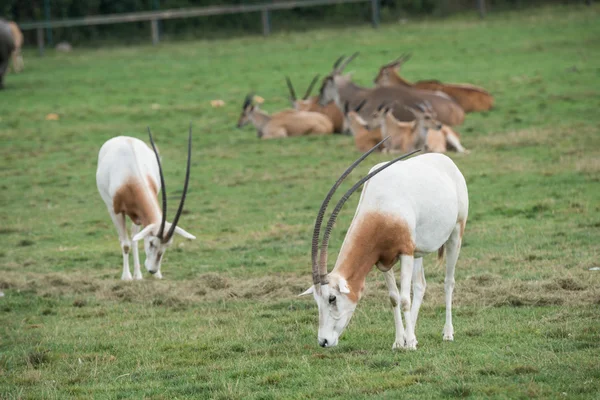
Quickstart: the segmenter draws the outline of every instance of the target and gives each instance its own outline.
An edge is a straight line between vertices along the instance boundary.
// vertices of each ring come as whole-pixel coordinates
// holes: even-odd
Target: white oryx
[[[393,348],[416,349],[415,327],[419,310],[425,291],[425,280],[422,257],[426,254],[437,251],[440,256],[446,250],[446,276],[445,281],[446,321],[443,331],[443,340],[453,340],[453,330],[451,309],[455,267],[459,253],[468,213],[468,193],[464,177],[450,158],[441,154],[429,154],[421,155],[400,163],[396,163],[414,152],[372,168],[370,173],[354,185],[341,199],[332,213],[325,230],[321,246],[320,257],[317,257],[320,228],[326,208],[333,194],[342,181],[376,146],[360,158],[344,172],[327,195],[318,214],[313,235],[312,250],[313,286],[302,294],[313,294],[319,309],[318,344],[323,347],[335,346],[348,323],[364,290],[366,276],[375,264],[384,274],[393,308],[396,332]],[[327,249],[332,227],[341,208],[350,195],[366,181],[355,215],[345,238],[333,270],[327,274]],[[400,293],[397,288],[393,267],[399,259],[401,264]],[[411,308],[410,290],[411,280],[413,287],[413,299]],[[401,308],[404,313],[406,330],[402,322]]]
[[[165,184],[159,156],[149,129],[148,128],[152,150],[141,140],[131,137],[119,136],[109,140],[100,148],[96,178],[98,190],[118,231],[123,257],[123,267],[122,280],[133,280],[129,267],[129,254],[132,244],[128,236],[126,225],[126,215],[132,220],[134,272],[133,279],[142,280],[137,242],[143,238],[146,255],[145,268],[157,278],[163,278],[160,269],[162,257],[167,248],[172,244],[173,233],[176,233],[188,239],[195,239],[195,237],[176,225],[183,209],[189,182],[191,153],[191,126],[188,141],[188,154],[186,176],[182,197],[176,214],[172,224],[166,221],[167,204]],[[158,201],[157,196],[162,187],[162,211]],[[141,226],[145,227],[140,231]]]

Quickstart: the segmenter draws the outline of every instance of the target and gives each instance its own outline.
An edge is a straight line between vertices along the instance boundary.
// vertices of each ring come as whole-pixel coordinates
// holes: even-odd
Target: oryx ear
[[[136,234],[132,239],[133,242],[136,242],[143,239],[150,234],[151,234],[152,230],[155,226],[155,224],[149,224],[151,225],[146,226],[143,230]]]
[[[312,286],[304,292],[301,294],[297,296],[299,297],[304,296],[310,294],[312,294],[314,291],[314,285]]]
[[[185,238],[190,239],[196,239],[196,237],[178,226],[177,226],[173,232]]]
[[[340,277],[339,284],[339,289],[340,293],[345,294],[349,294],[350,292],[350,290],[345,279],[341,278]]]

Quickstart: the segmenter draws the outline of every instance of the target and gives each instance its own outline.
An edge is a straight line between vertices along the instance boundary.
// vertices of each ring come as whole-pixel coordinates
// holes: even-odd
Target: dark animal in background
[[[14,40],[12,35],[10,26],[8,22],[4,20],[0,20],[0,89],[4,88],[3,82],[5,74],[8,68],[9,62],[12,54],[15,48]]]

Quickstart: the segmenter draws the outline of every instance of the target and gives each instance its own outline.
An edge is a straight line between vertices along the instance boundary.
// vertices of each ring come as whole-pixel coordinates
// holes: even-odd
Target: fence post
[[[43,56],[44,54],[44,29],[42,28],[37,28],[37,38],[38,50],[39,56]]]
[[[152,41],[153,45],[157,45],[158,44],[160,39],[159,40],[158,21],[157,19],[152,19],[151,21],[151,25]]]
[[[486,9],[485,0],[478,0],[478,6],[480,17],[480,18],[484,18],[486,13]]]
[[[371,0],[372,14],[372,24],[374,28],[378,28],[380,21],[380,1],[378,0]]]
[[[263,8],[261,12],[262,16],[263,34],[264,36],[268,36],[270,34],[271,30],[271,25],[270,10],[266,8]]]

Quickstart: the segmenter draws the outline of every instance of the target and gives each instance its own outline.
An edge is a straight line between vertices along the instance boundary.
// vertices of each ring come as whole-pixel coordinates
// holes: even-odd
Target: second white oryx
[[[419,310],[425,291],[425,280],[422,257],[426,254],[446,249],[446,277],[445,281],[446,321],[443,331],[443,340],[453,340],[453,331],[451,307],[454,284],[454,272],[460,249],[468,212],[468,193],[464,177],[450,158],[441,154],[424,154],[396,164],[413,152],[372,168],[369,174],[354,185],[337,204],[326,226],[319,256],[318,247],[321,225],[326,208],[334,192],[348,174],[369,154],[384,141],[382,141],[348,168],[333,186],[323,202],[315,224],[312,243],[312,267],[313,285],[304,294],[313,294],[319,310],[318,344],[323,347],[337,346],[340,336],[348,324],[364,290],[366,277],[374,265],[384,273],[393,309],[396,331],[393,348],[416,349],[415,327]],[[337,216],[343,205],[353,192],[366,182],[355,214],[342,246],[334,268],[331,272],[327,273],[327,253],[330,234]],[[401,264],[400,293],[397,287],[393,268],[399,259]],[[412,306],[410,296],[411,282],[413,286]],[[402,321],[401,310],[404,314],[405,329]]]
[[[143,239],[146,256],[145,265],[146,269],[157,278],[163,278],[160,271],[162,256],[171,243],[175,233],[189,239],[195,239],[195,237],[177,225],[183,209],[189,183],[191,155],[191,126],[188,141],[186,177],[179,207],[172,223],[166,222],[167,201],[166,192],[160,158],[149,129],[148,130],[152,149],[139,139],[121,136],[110,139],[100,148],[96,178],[99,192],[117,229],[121,245],[123,258],[123,267],[122,280],[142,279],[137,242]],[[127,215],[132,222],[134,273],[132,278],[129,266],[129,254],[132,244],[128,236],[126,225]],[[158,201],[157,196],[162,187],[162,211]]]

